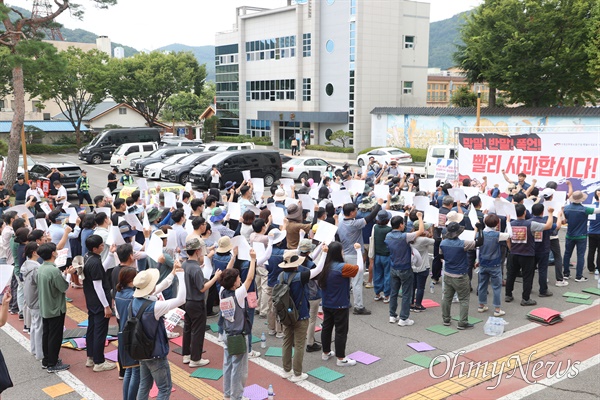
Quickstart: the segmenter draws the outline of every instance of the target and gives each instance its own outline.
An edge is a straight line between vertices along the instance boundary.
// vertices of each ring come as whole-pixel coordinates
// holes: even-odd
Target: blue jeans
[[[500,308],[501,302],[502,278],[502,268],[501,264],[496,266],[480,266],[479,268],[478,297],[480,305],[487,305],[487,295],[488,283],[491,281],[493,292],[493,306],[496,308]]]
[[[172,388],[172,383],[169,363],[166,358],[155,358],[157,359],[141,360],[140,363],[140,384],[137,399],[142,400],[147,400],[154,381],[158,389],[158,393],[157,400],[169,400]]]
[[[374,262],[373,282],[374,286],[374,291],[376,295],[379,295],[382,291],[385,297],[389,297],[390,293],[390,267],[389,256],[375,255]]]
[[[125,373],[123,381],[123,400],[136,400],[140,383],[140,367],[125,368]]]
[[[587,244],[587,239],[573,239],[565,238],[565,248],[563,264],[563,273],[566,277],[570,276],[569,265],[570,267],[570,261],[575,245],[577,248],[576,278],[578,279],[582,277],[585,256]]]
[[[252,308],[246,307],[246,312],[248,317],[249,323],[249,327],[250,333],[249,331],[247,337],[248,341],[248,352],[249,354],[252,350],[252,330],[255,314],[255,308]]]
[[[401,270],[392,268],[390,270],[390,284],[391,288],[389,308],[389,313],[391,317],[396,317],[396,313],[398,300],[398,292],[402,286],[402,300],[400,314],[400,320],[407,320],[410,314],[410,309],[413,293],[413,288],[414,274],[411,268],[405,270]]]
[[[538,272],[539,290],[539,294],[544,294],[548,292],[548,286],[547,282],[548,278],[548,272],[549,256],[550,252],[546,253],[536,253],[535,260]]]
[[[427,279],[429,275],[429,268],[421,272],[417,273],[413,272],[414,278],[414,288],[412,300],[412,304],[414,304],[417,306],[421,306],[425,291],[425,287]]]
[[[225,337],[224,343],[223,380],[223,389],[224,397],[233,400],[241,400],[242,398],[248,375],[248,353],[244,353],[243,355],[229,355],[227,347],[227,341]]]

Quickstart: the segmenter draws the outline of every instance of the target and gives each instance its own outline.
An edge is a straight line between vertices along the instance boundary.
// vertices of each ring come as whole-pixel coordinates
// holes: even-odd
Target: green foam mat
[[[328,383],[341,378],[345,376],[345,375],[338,372],[322,366],[307,372],[307,374]]]
[[[426,329],[432,332],[440,334],[444,336],[448,336],[457,333],[458,331],[449,327],[442,325],[436,325],[426,328]]]
[[[218,380],[223,376],[223,372],[222,369],[206,368],[198,368],[198,369],[191,373],[190,376],[192,377],[206,379],[214,380]]]
[[[562,295],[563,297],[572,298],[584,299],[588,299],[592,296],[583,294],[571,292],[567,292]]]
[[[591,305],[593,304],[593,300],[589,299],[586,299],[569,297],[565,300],[570,303],[580,304]]]
[[[589,293],[600,296],[600,289],[598,288],[588,288],[581,290],[584,292]]]
[[[404,357],[404,361],[420,366],[424,368],[429,368],[433,360],[432,358],[422,355],[418,354],[414,354],[410,356],[405,358]],[[439,364],[441,362],[438,360],[433,361],[433,365]]]
[[[482,319],[477,318],[470,316],[468,316],[468,323],[472,324],[476,324],[482,322]],[[452,320],[458,321],[460,320],[460,316],[456,316],[452,317]]]
[[[252,343],[256,343],[261,341],[261,338],[253,335],[252,338],[251,344]]]
[[[276,357],[282,357],[282,348],[280,347],[269,347],[269,349],[265,352],[265,356]],[[293,348],[292,351],[292,356],[293,356],[295,352]]]
[[[212,332],[214,333],[218,332],[218,323],[212,323],[210,324],[209,325],[209,326]]]

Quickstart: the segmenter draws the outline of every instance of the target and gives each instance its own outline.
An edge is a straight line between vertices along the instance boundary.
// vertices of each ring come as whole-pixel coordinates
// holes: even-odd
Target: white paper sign
[[[567,194],[567,192],[565,191],[555,191],[555,192],[552,198],[552,201],[556,201],[560,203],[562,206],[566,202]]]
[[[380,198],[386,200],[388,195],[391,192],[389,191],[390,187],[386,185],[379,184],[374,186],[374,193],[375,197],[379,199]]]
[[[176,232],[172,229],[169,229],[167,235],[167,239],[166,248],[169,249],[175,250],[177,247],[177,236]]]
[[[430,200],[428,197],[424,196],[416,196],[413,199],[413,203],[414,207],[418,210],[425,211],[430,204]]]
[[[467,197],[468,198],[470,198],[474,196],[478,196],[479,195],[479,191],[476,187],[466,186],[464,187],[462,187],[462,189]]]
[[[427,205],[427,206],[424,210],[424,216],[423,218],[424,222],[430,223],[437,226],[439,222],[439,209],[433,206],[429,205]]]
[[[65,210],[64,211],[69,214],[69,220],[68,218],[69,223],[74,224],[77,222],[78,216],[76,208],[70,207]]]
[[[471,206],[468,215],[468,217],[471,222],[472,227],[475,227],[479,220],[477,216],[477,212],[475,208],[476,207]]]
[[[523,203],[528,211],[531,212],[532,210],[532,206],[534,205],[534,201],[530,199],[525,199],[523,202]]]
[[[13,265],[3,264],[1,265],[0,266],[0,292],[1,292],[10,284],[13,274]]]
[[[135,214],[125,214],[124,218],[129,224],[132,228],[139,231],[143,231],[143,227],[142,224]]]
[[[465,230],[459,235],[459,239],[461,240],[467,241],[474,241],[475,239],[475,231],[471,230]]]
[[[164,206],[169,209],[173,207],[176,207],[176,197],[175,193],[171,192],[163,192],[164,194]]]
[[[189,182],[186,182],[185,187],[185,191],[189,193],[192,193],[192,186],[191,182],[187,181]]]
[[[365,188],[365,181],[363,180],[350,180],[345,182],[344,181],[344,185],[349,192],[354,193],[363,193]]]
[[[283,185],[285,189],[286,187],[288,188],[291,186],[295,186],[295,183],[293,179],[287,178],[282,178],[278,181],[280,181],[281,185]]]
[[[141,191],[146,191],[148,190],[148,186],[147,179],[145,178],[138,178],[137,181],[138,189]]]
[[[319,221],[317,231],[314,237],[314,239],[323,243],[327,245],[335,239],[335,235],[338,229],[336,225],[331,224],[324,221]]]
[[[253,185],[253,190],[255,193],[258,192],[264,192],[264,179],[262,178],[252,178],[251,181]]]
[[[314,184],[309,193],[309,195],[310,197],[316,200],[317,198],[318,200],[319,186],[315,185]]]
[[[463,203],[466,203],[467,199],[467,197],[463,189],[457,188],[453,189],[449,189],[448,191],[450,195],[455,201]]]
[[[279,226],[283,225],[285,216],[284,210],[281,208],[271,203],[267,207],[271,212],[272,219],[272,223]]]
[[[67,248],[63,248],[65,249],[57,250],[58,255],[55,260],[55,265],[58,267],[62,267],[66,265],[68,254],[69,249]]]
[[[435,192],[437,187],[436,184],[437,180],[435,179],[419,179],[419,190],[431,193]]]
[[[302,208],[305,210],[314,210],[315,205],[315,201],[310,197],[310,195],[303,194],[299,194],[298,196],[300,201],[302,202]]]
[[[249,170],[245,170],[241,172],[244,180],[248,182],[249,181],[251,181],[251,172]]]
[[[40,205],[40,207],[42,210],[46,215],[50,214],[52,211],[48,203],[46,202],[41,202]]]
[[[99,207],[95,209],[96,214],[103,212],[110,218],[112,213],[112,209],[109,207]]]
[[[556,217],[563,206],[565,204],[557,200],[552,200],[554,201],[546,201],[543,203],[544,207],[543,217],[548,215],[548,208],[552,208],[555,210],[553,214]]]
[[[264,244],[260,242],[253,242],[252,245],[252,247],[255,251],[257,260],[264,258],[266,251]]]
[[[109,230],[109,234],[107,239],[106,241],[106,245],[110,247],[112,244],[116,244],[118,247],[118,245],[125,244],[125,242],[122,236],[118,227],[116,226],[111,226]]]
[[[414,204],[415,193],[414,192],[410,192],[404,191],[400,193],[403,198],[404,198],[404,202],[405,206],[409,206]]]
[[[152,234],[149,241],[148,245],[145,251],[147,256],[158,263],[159,256],[163,254],[163,240],[154,234]]]
[[[244,236],[239,235],[232,238],[231,241],[232,246],[238,248],[238,254],[237,258],[240,260],[250,260],[250,249],[251,249],[249,244]]]
[[[38,229],[42,230],[46,232],[50,229],[48,229],[47,221],[43,218],[39,218],[41,219],[36,219],[36,229]]]
[[[112,194],[109,188],[104,188],[103,190],[102,188],[102,193],[103,193],[105,197],[109,199],[112,198]]]
[[[25,215],[26,213],[27,218],[34,218],[34,216],[28,208],[24,205],[18,205],[10,208],[5,211],[6,212],[10,211],[14,211],[16,212],[18,217],[22,217],[24,213]]]
[[[331,193],[331,199],[335,207],[340,207],[344,205],[345,204],[352,203],[352,200],[349,191],[345,190],[338,190],[340,191],[335,191]]]
[[[204,265],[202,266],[202,270],[204,278],[208,280],[211,278],[213,272],[213,268],[212,261],[209,257],[205,256],[204,259]]]
[[[240,203],[231,202],[229,203],[228,204],[228,208],[227,208],[229,216],[230,216],[230,220],[239,220],[241,217],[241,212]]]
[[[287,209],[290,205],[294,204],[296,205],[298,204],[298,200],[288,197],[287,199],[286,197],[284,204],[286,207]]]
[[[498,201],[498,200],[494,202],[494,204],[497,215],[501,216],[505,216],[509,215],[512,219],[517,219],[515,207],[515,204],[505,201]]]

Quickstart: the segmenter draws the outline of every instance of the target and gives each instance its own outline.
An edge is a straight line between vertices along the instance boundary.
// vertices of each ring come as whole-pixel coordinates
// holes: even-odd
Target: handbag
[[[9,388],[13,387],[13,383],[10,377],[7,366],[4,359],[2,352],[0,350],[0,393],[1,393],[8,388]]]
[[[258,303],[257,294],[256,292],[248,292],[247,294],[247,298],[248,308],[250,308],[254,309],[258,307]]]
[[[238,334],[236,335],[227,335],[227,350],[230,355],[244,355],[247,351],[246,343],[247,341],[243,334]]]

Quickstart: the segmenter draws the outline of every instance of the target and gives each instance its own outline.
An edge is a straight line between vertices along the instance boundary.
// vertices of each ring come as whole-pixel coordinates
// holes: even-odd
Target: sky
[[[112,41],[141,50],[153,50],[172,43],[179,43],[192,46],[213,45],[216,32],[230,30],[235,22],[236,8],[244,5],[268,8],[278,8],[286,5],[286,0],[219,0],[215,1],[205,0],[118,0],[118,4],[106,10],[97,9],[90,0],[74,0],[85,8],[84,20],[80,21],[64,12],[57,21],[71,29],[84,29],[100,35],[108,36]],[[430,20],[433,22],[449,18],[456,14],[471,9],[481,3],[483,0],[421,0],[421,2],[430,3]],[[10,0],[6,3],[32,10],[32,0]],[[397,1],[395,0],[358,0],[367,2],[378,1]]]

